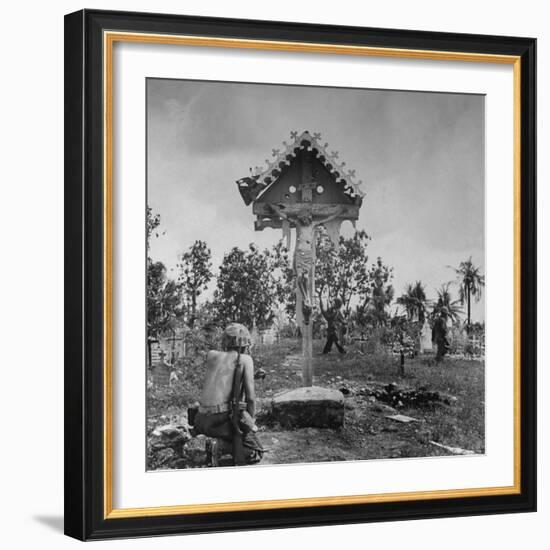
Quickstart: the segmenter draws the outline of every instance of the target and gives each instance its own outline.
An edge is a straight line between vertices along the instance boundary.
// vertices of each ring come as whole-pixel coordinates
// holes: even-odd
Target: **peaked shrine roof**
[[[339,162],[338,158],[339,154],[337,151],[328,152],[328,143],[321,144],[321,133],[310,134],[307,130],[301,133],[294,131],[290,134],[291,139],[289,143],[283,141],[283,149],[272,149],[273,161],[266,159],[266,167],[257,166],[251,170],[251,175],[236,181],[246,206],[258,199],[277,179],[281,174],[285,167],[290,165],[301,149],[306,149],[314,152],[317,158],[333,176],[336,182],[344,187],[344,193],[348,195],[353,199],[362,198],[365,194],[361,189],[362,181],[356,181],[355,170],[345,171],[345,162]]]

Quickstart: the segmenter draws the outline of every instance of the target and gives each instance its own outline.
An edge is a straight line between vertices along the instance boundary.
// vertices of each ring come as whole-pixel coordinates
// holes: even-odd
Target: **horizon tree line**
[[[277,310],[284,310],[289,319],[293,317],[295,305],[294,274],[289,261],[289,253],[281,240],[270,249],[261,250],[252,243],[245,250],[235,247],[225,254],[216,275],[213,271],[211,250],[204,241],[198,240],[179,256],[177,280],[168,277],[166,267],[160,262],[153,261],[149,256],[149,239],[159,236],[160,217],[147,208],[147,322],[149,335],[155,337],[166,331],[172,331],[179,322],[192,329],[196,324],[200,308],[208,312],[210,322],[222,324],[229,321],[237,321],[259,329],[270,327]],[[338,296],[342,302],[345,315],[355,323],[364,327],[381,327],[389,325],[392,318],[390,307],[394,301],[393,268],[386,265],[380,257],[370,263],[367,248],[371,239],[365,231],[357,231],[350,239],[340,236],[337,250],[322,228],[316,242],[315,286],[317,303],[330,304]],[[405,310],[405,317],[409,322],[416,321],[422,326],[426,320],[431,321],[445,306],[453,323],[457,323],[462,313],[462,306],[467,306],[466,332],[471,333],[471,300],[479,301],[485,284],[485,279],[470,257],[454,268],[458,290],[458,299],[453,299],[450,289],[453,281],[443,283],[436,291],[436,300],[428,300],[425,285],[420,281],[407,284],[403,293],[394,302]],[[211,300],[200,303],[202,295],[213,279],[217,283]]]

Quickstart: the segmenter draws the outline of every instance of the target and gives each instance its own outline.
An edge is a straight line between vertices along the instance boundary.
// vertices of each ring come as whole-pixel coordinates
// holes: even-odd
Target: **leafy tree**
[[[337,297],[341,299],[346,316],[350,314],[353,303],[361,302],[366,306],[371,296],[372,285],[369,277],[367,247],[370,238],[365,231],[358,231],[350,238],[340,237],[337,251],[325,230],[321,230],[318,235],[316,246],[315,288],[319,302],[325,296],[328,303]]]
[[[150,239],[153,234],[157,237],[159,236],[158,232],[156,231],[160,225],[160,215],[158,214],[153,215],[151,207],[147,206],[146,213],[146,228],[147,246],[147,250],[149,250]]]
[[[460,306],[460,300],[453,300],[450,290],[451,283],[444,283],[437,291],[437,298],[432,311],[432,320],[439,314],[444,306],[448,311],[450,320],[455,324],[459,321],[462,314],[462,309]]]
[[[392,351],[400,353],[401,359],[401,373],[404,374],[404,362],[405,356],[412,357],[418,354],[421,330],[421,326],[418,321],[411,320],[408,315],[399,315],[395,314],[389,318],[389,326],[385,330],[384,339],[391,345]]]
[[[295,274],[293,269],[289,260],[289,251],[281,240],[271,248],[273,249],[267,253],[267,257],[271,270],[275,287],[276,299],[278,305],[283,307],[288,318],[293,318],[295,315],[296,299],[295,284]]]
[[[380,257],[378,257],[376,263],[372,265],[368,273],[368,277],[371,290],[371,296],[367,303],[365,316],[367,323],[375,327],[386,325],[389,319],[389,314],[387,310],[394,297],[394,289],[391,283],[393,276],[393,268],[385,265]]]
[[[219,323],[240,322],[249,327],[267,328],[273,319],[275,307],[281,302],[282,291],[273,268],[280,259],[275,257],[273,253],[268,250],[260,251],[256,245],[250,244],[247,250],[242,250],[237,247],[232,248],[230,252],[224,255],[217,280],[217,287],[214,294],[214,306],[216,307]]]
[[[381,258],[377,258],[376,263],[369,265],[368,261],[367,248],[370,238],[365,231],[358,231],[350,238],[339,237],[339,249],[337,251],[325,231],[320,231],[317,241],[316,252],[316,291],[320,301],[325,295],[328,302],[338,296],[342,301],[346,316],[350,319],[353,306],[355,306],[354,321],[360,326],[367,326],[376,327],[385,325],[389,317],[387,309],[394,297],[394,291],[391,281],[393,277],[393,269],[385,265]]]
[[[181,256],[178,266],[179,270],[178,281],[189,306],[190,317],[189,318],[189,326],[193,326],[196,320],[197,308],[197,301],[202,292],[205,290],[213,275],[211,270],[212,266],[211,259],[211,251],[204,241],[198,240]]]
[[[462,304],[467,303],[467,331],[469,334],[471,322],[471,299],[474,298],[476,302],[480,300],[483,286],[485,286],[485,278],[481,273],[480,268],[473,265],[471,255],[468,259],[460,263],[458,268],[451,267],[455,272],[457,276],[457,283],[459,286],[459,299]]]
[[[147,320],[148,336],[157,337],[166,330],[174,330],[174,322],[183,315],[182,299],[179,285],[167,277],[165,265],[161,262],[155,262],[147,255],[147,290],[146,294],[147,308]],[[151,208],[147,206],[146,217],[147,243],[147,254],[149,250],[150,238],[159,236],[158,228],[161,222],[160,214],[153,214]]]
[[[147,276],[147,321],[148,333],[150,336],[157,337],[167,330],[173,331],[175,321],[183,316],[182,299],[180,289],[176,282],[166,277],[166,267],[160,262],[151,262],[148,263]]]
[[[418,321],[420,326],[423,326],[427,313],[428,301],[426,295],[425,288],[421,281],[416,281],[414,284],[410,283],[406,286],[404,294],[397,298],[397,303],[401,305],[405,310],[408,320],[411,321],[415,320]]]

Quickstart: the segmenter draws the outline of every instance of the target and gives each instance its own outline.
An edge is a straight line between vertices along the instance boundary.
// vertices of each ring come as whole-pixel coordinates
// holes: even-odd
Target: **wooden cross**
[[[178,341],[184,341],[183,337],[177,337],[174,335],[173,337],[165,338],[166,341],[171,342],[171,358],[172,362],[174,360],[175,350],[175,343]],[[185,351],[184,354],[185,356]]]
[[[302,166],[300,182],[298,187],[301,191],[301,196],[302,202],[312,202],[313,198],[313,190],[317,185],[314,177],[312,164],[312,160],[311,155],[307,154],[302,160]]]
[[[312,179],[308,181],[302,181],[299,186],[299,189],[301,190],[302,202],[312,202],[313,196],[313,189],[315,189],[318,183],[313,179]]]

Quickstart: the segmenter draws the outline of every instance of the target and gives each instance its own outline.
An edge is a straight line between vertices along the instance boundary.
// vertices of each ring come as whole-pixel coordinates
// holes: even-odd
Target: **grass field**
[[[344,390],[346,408],[344,428],[337,430],[310,428],[287,430],[263,421],[261,411],[276,393],[302,386],[299,359],[301,349],[299,340],[285,340],[272,345],[254,347],[252,354],[256,368],[262,368],[266,373],[265,379],[256,381],[256,390],[260,405],[259,424],[261,441],[269,450],[264,459],[264,463],[282,463],[432,456],[447,455],[448,451],[430,442],[435,442],[451,447],[457,447],[484,454],[485,399],[484,394],[484,362],[448,359],[440,364],[435,364],[432,357],[426,356],[405,360],[405,376],[398,375],[398,358],[386,355],[365,355],[356,346],[349,346],[347,355],[341,356],[335,351],[325,357],[320,353],[324,342],[314,341],[314,385]],[[148,391],[148,434],[157,426],[182,413],[188,405],[198,399],[204,371],[204,357],[198,356],[175,385],[169,388],[153,388]],[[406,389],[423,389],[453,396],[452,404],[436,403],[426,406],[415,406],[405,403],[397,408],[397,412],[415,418],[415,422],[403,424],[388,418],[392,413],[382,403],[362,391],[365,387],[382,386],[390,383]]]

